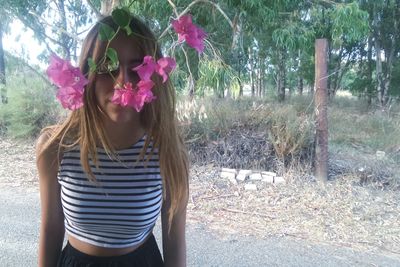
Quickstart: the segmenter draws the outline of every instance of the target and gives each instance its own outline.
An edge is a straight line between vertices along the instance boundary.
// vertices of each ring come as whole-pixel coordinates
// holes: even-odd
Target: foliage
[[[293,92],[301,78],[305,86],[312,87],[314,83],[314,38],[328,38],[330,42],[329,53],[329,61],[330,85],[334,93],[339,89],[354,85],[358,93],[376,97],[375,55],[367,59],[367,38],[377,31],[382,44],[382,54],[387,55],[391,53],[390,44],[395,43],[393,67],[391,75],[384,59],[383,64],[383,76],[392,81],[389,92],[393,97],[399,93],[397,78],[400,47],[400,35],[395,33],[396,12],[397,1],[389,0],[370,1],[372,0],[294,1],[281,0],[277,1],[238,0],[202,1],[182,0],[174,0],[177,12],[182,12],[187,6],[192,5],[189,11],[197,23],[209,33],[204,56],[199,56],[193,51],[187,51],[186,55],[174,51],[182,45],[164,51],[177,37],[167,33],[161,41],[163,45],[163,51],[175,57],[180,68],[178,74],[180,81],[175,81],[180,91],[187,89],[193,78],[198,95],[215,94],[222,97],[222,92],[234,87],[240,92],[242,88],[252,81],[264,91],[260,94],[265,96],[267,86],[280,83]],[[64,5],[67,15],[67,35],[45,24],[35,14],[47,19],[51,16],[55,16],[56,28],[65,29],[61,19],[62,15],[54,5],[54,1],[36,0],[24,5],[24,1],[0,0],[4,7],[4,12],[12,15],[34,30],[37,38],[55,51],[74,50],[78,42],[71,37],[78,34],[78,29],[88,28],[93,19],[93,15],[85,1],[58,1]],[[168,1],[134,1],[128,9],[148,23],[158,37],[169,24],[172,19],[176,19],[173,8]],[[227,71],[236,77],[233,84],[226,83]],[[375,30],[373,23],[373,10],[378,11],[378,21]],[[93,8],[100,9],[102,0],[92,0]],[[217,53],[221,61],[207,61]],[[125,6],[133,1],[127,0],[120,0],[121,5]],[[224,66],[223,70],[215,72],[215,67],[220,64]],[[360,75],[346,74],[350,71],[360,71]],[[47,59],[50,50],[46,50],[42,57]],[[373,74],[371,76],[366,64],[371,65]],[[250,50],[254,54],[250,68]],[[120,24],[126,26],[126,19],[121,19]],[[203,77],[207,73],[212,73],[212,77]],[[251,72],[258,75],[250,79]],[[369,84],[367,90],[363,87]],[[228,24],[226,17],[230,20]],[[224,15],[219,10],[223,10]]]
[[[314,125],[310,117],[306,114],[297,112],[289,105],[279,107],[279,105],[270,116],[270,126],[268,129],[268,138],[274,148],[275,153],[280,160],[281,158],[284,162],[288,157],[293,158],[301,155],[305,150],[309,152],[312,147],[314,132],[313,134]]]
[[[224,63],[220,60],[216,59],[204,59],[200,61],[199,72],[200,76],[197,82],[198,90],[196,90],[197,94],[201,96],[207,95],[214,95],[218,97],[223,98],[225,94],[226,89],[230,91],[234,98],[239,97],[239,89],[238,87],[239,79],[232,68]]]
[[[55,99],[55,95],[54,88],[46,86],[39,78],[29,78],[29,81],[23,76],[28,74],[26,74],[11,77],[8,85],[9,99],[8,104],[0,105],[0,131],[8,136],[15,138],[25,138],[36,137],[43,127],[56,123],[61,113],[59,105]]]

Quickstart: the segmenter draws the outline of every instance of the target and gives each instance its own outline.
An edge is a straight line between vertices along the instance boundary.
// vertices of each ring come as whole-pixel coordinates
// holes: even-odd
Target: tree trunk
[[[242,97],[243,95],[243,86],[241,82],[241,66],[242,64],[241,59],[241,55],[239,51],[238,56],[238,61],[239,65],[238,70],[238,74],[239,90],[239,96]]]
[[[240,14],[237,13],[234,18],[233,23],[233,34],[232,32],[233,37],[232,41],[231,50],[233,55],[233,59],[236,60],[235,64],[237,67],[238,74],[239,80],[239,96],[243,96],[243,89],[242,84],[240,81],[241,77],[242,59],[243,50],[242,39],[242,20]]]
[[[120,6],[120,0],[102,0],[101,3],[101,7],[100,12],[103,16],[107,16],[111,15],[112,10],[116,7]]]
[[[189,75],[188,81],[189,93],[189,97],[190,99],[194,99],[195,91],[195,81],[192,76],[193,75]]]
[[[253,97],[255,96],[255,92],[254,69],[255,69],[254,66],[253,52],[251,48],[249,46],[248,50],[249,56],[250,75],[251,92],[251,96]]]
[[[1,103],[5,104],[8,102],[7,93],[6,82],[5,63],[4,57],[3,40],[2,41],[3,35],[3,27],[1,19],[0,21],[0,87]]]
[[[373,82],[372,75],[373,70],[372,69],[372,63],[373,65],[372,58],[372,38],[371,33],[368,38],[368,42],[367,61],[367,77],[368,83],[365,89],[365,93],[367,100],[368,105],[369,107],[372,103]]]
[[[67,60],[71,60],[70,43],[70,38],[64,31],[60,31],[60,41],[63,52],[63,57]],[[60,15],[60,19],[59,24],[60,22],[60,27],[66,31],[68,31],[67,21],[66,16],[64,0],[58,0],[57,3],[58,8]]]
[[[316,91],[315,96],[315,105],[316,127],[315,171],[316,179],[325,184],[328,178],[328,131],[327,108],[327,101],[328,97],[327,86],[327,54],[328,44],[327,39],[317,39],[315,45],[316,49],[315,56],[315,87]]]
[[[380,31],[378,23],[379,23],[378,11],[376,10],[376,6],[374,5],[373,13],[374,37],[375,43],[376,63],[376,67],[377,89],[377,95],[379,103],[383,109],[385,105],[384,100],[385,90],[383,74],[382,68],[381,49]]]
[[[261,74],[262,70],[261,72],[261,66],[262,62],[260,54],[258,54],[258,77],[257,81],[258,79],[257,85],[258,89],[257,87],[257,96],[260,97],[261,97],[261,90],[262,84],[261,84],[262,79]]]
[[[278,52],[278,69],[277,82],[277,86],[278,98],[279,102],[281,102],[285,100],[285,62],[284,51],[281,49],[279,49]]]
[[[392,12],[393,27],[394,31],[393,32],[393,36],[391,36],[391,41],[387,43],[387,47],[385,47],[384,52],[385,50],[386,64],[386,70],[384,82],[384,93],[382,97],[385,106],[388,104],[390,99],[389,92],[392,78],[393,66],[394,57],[397,43],[396,44],[397,37],[399,33],[399,27],[398,23],[399,23],[397,18],[396,11],[399,7],[397,5],[393,7]]]
[[[297,73],[298,79],[297,83],[298,87],[298,92],[300,96],[303,95],[303,91],[304,83],[302,72],[301,57],[301,50],[299,50],[298,53],[298,66]]]
[[[298,79],[298,92],[301,97],[303,95],[304,81],[303,77],[299,76]]]
[[[260,82],[261,85],[260,90],[260,97],[264,97],[266,95],[265,78],[265,58],[263,57],[261,57],[261,65]]]

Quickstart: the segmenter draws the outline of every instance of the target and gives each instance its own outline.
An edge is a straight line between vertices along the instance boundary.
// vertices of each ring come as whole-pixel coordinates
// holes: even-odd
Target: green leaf
[[[132,34],[133,33],[129,25],[128,24],[125,28],[124,26],[124,31],[125,29],[126,33],[128,36]]]
[[[124,28],[129,25],[129,24],[131,20],[131,16],[129,10],[128,10],[125,8],[117,8],[112,11],[112,18],[116,24],[122,28]]]
[[[115,32],[109,25],[105,24],[101,24],[99,31],[101,41],[108,41],[112,40],[112,39],[115,34]]]
[[[93,59],[94,58],[89,57],[88,60],[89,69],[90,73],[92,73],[96,72],[97,66]]]
[[[106,52],[107,57],[109,58],[113,66],[114,65],[118,64],[118,56],[116,50],[112,48],[108,48]]]

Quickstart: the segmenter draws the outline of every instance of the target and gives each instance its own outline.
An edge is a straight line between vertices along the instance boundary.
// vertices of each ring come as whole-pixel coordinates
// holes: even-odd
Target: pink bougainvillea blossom
[[[81,72],[79,68],[73,67],[69,61],[60,58],[56,55],[52,55],[50,59],[50,64],[46,72],[48,76],[53,83],[60,88],[65,87],[72,87],[76,89],[82,89],[88,82],[88,81]]]
[[[190,46],[196,49],[199,53],[203,52],[204,48],[204,39],[207,35],[206,34],[201,28],[197,26],[192,23],[192,18],[190,14],[182,16],[177,19],[179,20],[172,20],[172,25],[175,31],[178,35],[178,41],[181,42],[185,40],[189,46]]]
[[[176,63],[174,59],[170,57],[166,57],[160,58],[156,63],[152,56],[145,56],[142,64],[132,69],[137,72],[139,76],[142,81],[149,81],[154,72],[158,73],[163,79],[163,84],[168,78],[168,74],[176,67]]]
[[[122,88],[120,87],[116,87],[112,96],[111,101],[116,104],[126,107],[128,106],[134,108],[137,112],[141,111],[145,103],[149,103],[156,99],[151,90],[155,84],[151,80],[145,81],[140,80],[134,89],[132,87],[132,83],[125,83]]]
[[[194,48],[200,53],[204,51],[204,39],[207,35],[206,34],[202,29],[198,28],[197,27],[195,34],[193,35],[188,36],[186,39],[187,44],[192,47]]]
[[[152,56],[145,56],[142,64],[132,69],[136,71],[137,71],[138,74],[141,80],[146,81],[150,80],[152,75],[156,69],[156,67],[157,65]]]
[[[78,89],[71,87],[63,87],[58,90],[56,97],[61,103],[63,107],[71,110],[75,110],[78,109],[83,106],[83,90]]]
[[[57,93],[57,98],[61,103],[63,107],[71,110],[75,110],[83,106],[83,99],[84,87],[88,82],[88,81],[81,72],[79,68],[73,67],[69,61],[62,59],[56,55],[52,55],[50,59],[50,64],[46,72],[49,78],[59,89]]]
[[[128,82],[124,84],[123,88],[119,87],[117,87],[115,88],[113,96],[111,100],[112,103],[123,106],[124,107],[131,105],[130,104],[133,100],[135,96],[134,97],[134,92],[132,88],[132,83]]]
[[[157,61],[156,71],[163,79],[163,83],[165,83],[168,78],[168,74],[176,67],[176,62],[173,58],[169,57],[163,57]]]
[[[134,101],[133,101],[131,106],[139,113],[142,109],[145,103],[149,103],[156,99],[151,90],[154,85],[155,84],[151,81],[139,81],[138,86],[137,84],[138,89],[135,95]]]
[[[154,82],[150,80],[146,81],[141,80],[141,81],[138,82],[137,87],[139,91],[150,91],[154,86]]]

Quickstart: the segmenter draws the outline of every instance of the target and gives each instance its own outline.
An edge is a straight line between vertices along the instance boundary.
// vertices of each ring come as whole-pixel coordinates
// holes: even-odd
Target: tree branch
[[[6,51],[7,57],[10,57],[17,61],[19,61],[23,63],[23,66],[27,67],[32,71],[38,75],[47,85],[53,87],[53,84],[48,80],[46,76],[45,76],[39,71],[37,70],[39,69],[32,66],[22,58],[17,56],[13,55],[15,53],[10,53]]]
[[[98,11],[90,0],[86,0],[86,1],[90,8],[95,14],[97,18],[98,19],[104,18],[103,17],[103,15],[99,12],[101,11]]]
[[[58,31],[60,31],[62,32],[71,38],[77,41],[81,42],[83,40],[77,36],[70,33],[65,29],[56,27],[53,25],[49,23],[36,13],[32,11],[29,11],[29,15],[30,14],[36,17],[37,19],[45,24],[50,27]]]
[[[196,0],[191,3],[177,16],[178,18],[184,15],[189,12],[190,9],[195,5],[199,3],[206,3],[211,5],[215,7],[227,21],[231,27],[233,29],[234,29],[234,25],[227,15],[226,14],[220,7],[218,4],[213,2],[209,0]],[[170,23],[168,26],[159,37],[161,39],[169,30],[172,26]],[[175,10],[176,10],[176,6],[173,4],[172,0],[168,0],[168,1],[173,8]]]

